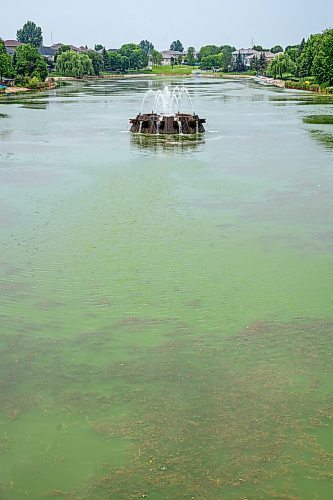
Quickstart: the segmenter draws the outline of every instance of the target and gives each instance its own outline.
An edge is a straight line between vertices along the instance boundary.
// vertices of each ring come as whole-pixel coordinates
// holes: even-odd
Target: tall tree
[[[103,49],[104,48],[103,45],[99,44],[95,44],[94,50],[97,51],[99,51]]]
[[[7,54],[6,49],[4,43],[2,39],[0,39],[0,82],[1,82],[4,76],[9,76],[11,75],[13,70],[11,58],[9,54]]]
[[[251,60],[250,67],[251,70],[255,71],[259,71],[259,63],[258,58],[255,54]]]
[[[222,54],[221,61],[221,69],[226,72],[230,71],[232,67],[232,55],[235,50],[236,50],[234,46],[224,45],[220,47],[220,52],[218,53]]]
[[[332,65],[333,57],[333,29],[328,29],[322,34],[319,42],[316,46],[312,69],[313,74],[317,79],[319,84],[325,84],[329,86],[333,86],[333,63]]]
[[[271,48],[271,52],[275,54],[278,53],[282,53],[283,51],[283,47],[281,45],[277,45]]]
[[[285,50],[285,53],[291,58],[293,62],[296,62],[298,56],[299,46],[300,45],[296,45],[292,46],[287,46]]]
[[[201,47],[201,48],[198,55],[198,60],[200,61],[205,57],[217,54],[220,52],[220,47],[219,47],[215,45],[208,45]]]
[[[278,77],[282,79],[285,73],[295,73],[297,67],[288,54],[280,54],[271,61],[267,68],[267,74],[276,78]]]
[[[263,74],[266,70],[267,66],[267,61],[266,56],[264,52],[261,52],[258,62],[259,72],[260,70]]]
[[[87,51],[86,53],[91,60],[94,70],[94,74],[97,76],[99,76],[101,71],[102,71],[104,65],[103,63],[103,59],[102,55],[96,52],[97,51],[89,50],[91,51]]]
[[[157,66],[162,64],[163,58],[162,54],[156,50],[154,49],[152,52],[152,62],[153,66]]]
[[[153,50],[154,50],[154,46],[150,41],[146,40],[142,40],[139,45],[139,46],[148,56],[151,55]]]
[[[306,43],[304,38],[303,38],[300,45],[298,46],[297,53],[297,58],[299,58],[303,52],[305,47],[305,43]]]
[[[254,45],[252,48],[252,49],[257,51],[260,52],[264,52],[269,50],[264,48],[260,45]]]
[[[41,28],[37,26],[33,21],[27,21],[22,28],[17,31],[17,40],[22,43],[31,45],[37,47],[41,47],[43,44],[43,39],[42,32]]]
[[[195,55],[196,54],[195,49],[194,47],[189,47],[187,51],[187,53],[186,60],[189,65],[193,66],[195,63],[196,58]]]
[[[37,48],[28,44],[17,47],[16,52],[16,68],[17,74],[23,78],[30,78],[35,77],[39,80],[44,81],[46,77],[48,72],[47,68],[47,64],[45,60],[39,53]]]
[[[237,72],[244,72],[245,68],[243,60],[240,52],[238,52],[238,53],[235,60],[233,69]]]
[[[83,76],[94,75],[94,70],[92,62],[88,55],[85,53],[78,53],[71,50],[63,53],[58,57],[56,65],[56,71],[62,75],[71,77],[82,78]]]
[[[110,71],[110,62],[108,53],[104,46],[102,54],[103,62],[103,67],[104,71]]]
[[[120,48],[119,53],[123,56],[127,57],[129,62],[129,69],[142,69],[148,67],[148,56],[138,45],[134,44],[125,44]]]
[[[180,40],[175,40],[177,41],[173,41],[170,46],[170,50],[175,51],[183,52],[184,50],[184,48]]]
[[[55,62],[56,62],[58,58],[62,53],[72,50],[70,46],[68,45],[62,45],[57,51],[55,57]]]
[[[313,66],[315,57],[318,52],[321,41],[323,35],[319,34],[315,34],[310,36],[304,44],[303,50],[301,51],[300,55],[296,60],[297,68],[297,72],[298,76],[303,77],[309,76],[313,74]]]

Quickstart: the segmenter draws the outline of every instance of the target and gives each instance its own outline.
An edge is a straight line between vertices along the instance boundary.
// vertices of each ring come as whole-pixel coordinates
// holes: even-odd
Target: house
[[[22,43],[21,43],[16,40],[5,40],[4,43],[6,50],[7,53],[11,55],[13,55],[15,52],[18,46],[22,45]]]
[[[240,56],[241,62],[245,67],[248,62],[250,57],[254,57],[255,55],[258,59],[260,56],[260,52],[256,50],[252,49],[245,49],[243,48],[232,52],[232,62],[235,63]]]
[[[174,51],[170,50],[166,50],[161,52],[163,58],[162,63],[162,65],[171,65],[173,59],[176,64],[180,55],[183,59],[186,57],[187,53],[185,52]]]
[[[250,69],[252,60],[256,57],[258,60],[262,54],[264,54],[268,65],[275,57],[276,57],[282,53],[276,53],[276,54],[269,51],[265,51],[261,52],[253,49],[240,49],[235,51],[232,54],[232,62],[235,63],[240,54],[240,56],[242,64],[244,65],[246,69]]]
[[[73,45],[69,44],[58,43],[53,45],[52,46],[51,48],[56,52],[62,47],[65,45],[75,52],[84,52],[88,50],[88,48],[86,47],[80,46],[82,47],[77,47]]]
[[[43,46],[38,49],[40,55],[42,55],[46,60],[48,64],[53,64],[55,61],[56,51],[54,48],[50,47],[45,47]]]

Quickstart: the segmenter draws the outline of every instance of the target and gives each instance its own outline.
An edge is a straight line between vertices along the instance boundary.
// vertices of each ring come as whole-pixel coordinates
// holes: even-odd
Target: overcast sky
[[[77,0],[58,0],[51,2],[36,0],[0,0],[0,37],[7,39],[15,39],[17,29],[30,19],[43,28],[44,46],[59,42],[92,47],[99,42],[107,48],[119,48],[123,43],[132,42],[137,43],[143,39],[150,39],[158,50],[168,49],[172,40],[179,39],[186,48],[191,45],[198,49],[205,44],[231,44],[237,48],[248,47],[254,42],[269,48],[277,44],[285,45],[297,43],[303,38],[333,26],[333,0],[281,0],[274,2],[267,0],[191,0],[176,1],[104,0],[91,1]]]

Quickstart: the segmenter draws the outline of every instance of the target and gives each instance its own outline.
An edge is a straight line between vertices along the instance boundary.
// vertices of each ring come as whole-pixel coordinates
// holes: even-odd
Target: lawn
[[[171,75],[187,75],[191,74],[192,70],[193,70],[198,68],[194,66],[182,65],[168,66],[165,65],[161,66],[155,66],[152,68],[152,72],[156,74]]]

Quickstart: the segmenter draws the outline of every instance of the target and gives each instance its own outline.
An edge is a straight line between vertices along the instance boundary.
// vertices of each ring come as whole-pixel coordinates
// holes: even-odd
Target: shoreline
[[[149,78],[156,78],[160,77],[167,78],[209,78],[235,80],[252,80],[260,85],[267,86],[273,86],[282,89],[304,91],[314,93],[319,93],[323,95],[331,95],[331,93],[322,91],[316,85],[316,88],[309,86],[309,88],[299,88],[300,84],[296,82],[291,85],[290,81],[261,76],[257,77],[252,75],[220,73],[193,73],[189,74],[151,73],[141,73],[137,74],[115,74],[95,76],[89,76],[81,78],[74,77],[56,76],[47,77],[44,84],[39,87],[34,89],[27,87],[21,87],[17,86],[9,87],[0,95],[0,99],[5,96],[41,92],[57,89],[58,82],[76,82],[100,80],[104,80]]]

